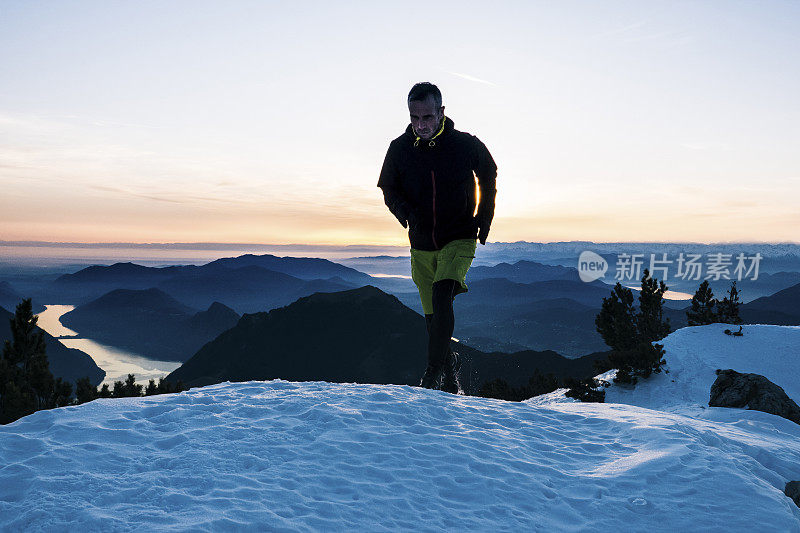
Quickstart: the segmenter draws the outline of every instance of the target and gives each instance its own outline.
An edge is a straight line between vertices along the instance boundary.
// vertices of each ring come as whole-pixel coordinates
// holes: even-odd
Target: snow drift
[[[713,325],[679,330],[665,339],[670,371],[629,390],[611,386],[605,404],[584,404],[565,398],[561,390],[520,403],[461,396],[407,386],[274,381],[217,384],[178,394],[142,398],[100,399],[84,405],[34,413],[0,429],[0,529],[229,530],[483,530],[566,531],[609,530],[800,531],[800,511],[782,491],[787,481],[800,479],[800,425],[767,413],[704,406],[717,366],[764,374],[797,401],[799,327],[747,326],[738,346]]]

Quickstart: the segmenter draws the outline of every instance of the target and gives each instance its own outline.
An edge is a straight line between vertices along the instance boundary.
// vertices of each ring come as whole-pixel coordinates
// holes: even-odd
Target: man
[[[444,115],[441,92],[435,85],[424,81],[413,86],[407,100],[411,122],[404,133],[390,143],[377,184],[383,191],[385,203],[391,212],[408,231],[410,244],[412,279],[418,288],[428,331],[428,365],[420,383],[421,387],[436,388],[454,393],[459,393],[458,373],[460,365],[457,354],[449,348],[454,327],[453,300],[456,295],[469,290],[464,279],[475,255],[476,239],[484,246],[494,214],[496,188],[495,183],[497,167],[486,146],[475,136],[454,129],[454,122]],[[475,176],[480,190],[480,204],[476,196]]]

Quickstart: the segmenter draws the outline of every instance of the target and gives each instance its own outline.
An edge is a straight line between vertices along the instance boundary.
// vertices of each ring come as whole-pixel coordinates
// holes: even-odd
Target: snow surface
[[[631,391],[616,386],[607,392],[607,401],[631,404],[658,409],[667,409],[694,405],[708,407],[711,386],[716,379],[715,369],[732,369],[744,373],[758,373],[782,387],[789,397],[800,403],[800,326],[744,325],[741,338],[724,334],[724,329],[739,330],[728,324],[709,324],[711,325],[681,328],[659,342],[665,347],[668,373],[657,374]]]
[[[518,403],[456,395],[407,386],[274,381],[218,384],[177,394],[141,398],[101,399],[79,406],[37,412],[0,429],[0,530],[251,530],[284,531],[350,530],[591,531],[800,531],[800,509],[782,492],[787,481],[800,479],[800,425],[762,412],[706,406],[715,367],[763,373],[798,400],[800,327],[744,325],[744,337],[730,338],[716,325],[679,329],[664,340],[670,371],[629,390],[614,385],[607,390],[608,404],[580,403],[565,397],[562,390]]]

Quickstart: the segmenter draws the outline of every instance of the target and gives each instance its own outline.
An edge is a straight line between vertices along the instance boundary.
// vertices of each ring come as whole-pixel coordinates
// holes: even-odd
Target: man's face
[[[434,98],[430,96],[424,101],[410,101],[409,106],[410,118],[413,129],[420,138],[425,139],[430,139],[438,130],[440,126],[444,111],[444,106],[436,109]]]

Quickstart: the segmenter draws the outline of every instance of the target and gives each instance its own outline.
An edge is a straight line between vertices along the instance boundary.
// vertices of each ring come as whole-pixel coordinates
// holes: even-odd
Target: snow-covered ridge
[[[0,429],[0,530],[276,530],[357,530],[586,531],[593,530],[800,531],[800,511],[782,491],[788,480],[800,480],[800,425],[762,412],[700,406],[692,392],[703,389],[708,368],[721,366],[767,374],[780,361],[764,351],[749,369],[737,363],[718,365],[714,358],[715,337],[700,352],[686,347],[715,333],[712,326],[681,329],[664,340],[672,369],[658,394],[659,383],[639,383],[646,400],[636,400],[636,391],[607,391],[621,403],[584,404],[553,394],[518,403],[455,395],[407,386],[274,381],[218,384],[174,395],[98,400],[84,405],[34,413]],[[768,349],[796,346],[797,328],[772,326],[762,329],[748,325],[736,352],[746,361],[748,336],[774,339]],[[677,355],[707,354],[695,382],[688,376],[692,358]],[[659,407],[658,401],[677,391],[686,397]],[[780,373],[797,381],[797,359]]]
[[[788,396],[800,404],[800,326],[784,326],[753,324],[742,325],[743,335],[739,337],[724,334],[725,329],[739,330],[729,324],[718,324],[681,328],[658,342],[664,345],[668,374],[662,372],[641,383],[633,390],[615,387],[608,390],[606,400],[610,402],[631,404],[663,410],[708,406],[711,386],[716,378],[716,369],[733,369],[739,372],[761,374],[784,389]]]
[[[739,372],[760,374],[782,387],[789,397],[800,404],[800,326],[784,326],[757,324],[743,325],[743,335],[739,337],[724,334],[724,330],[733,328],[730,324],[717,323],[702,326],[684,327],[673,332],[657,343],[664,345],[666,364],[663,371],[639,382],[635,387],[614,385],[606,390],[606,402],[626,404],[699,416],[703,416],[708,407],[711,386],[716,379],[716,369],[733,369]],[[556,401],[575,401],[564,396],[565,388],[526,401],[539,405]],[[610,382],[617,371],[612,370],[596,377]]]

